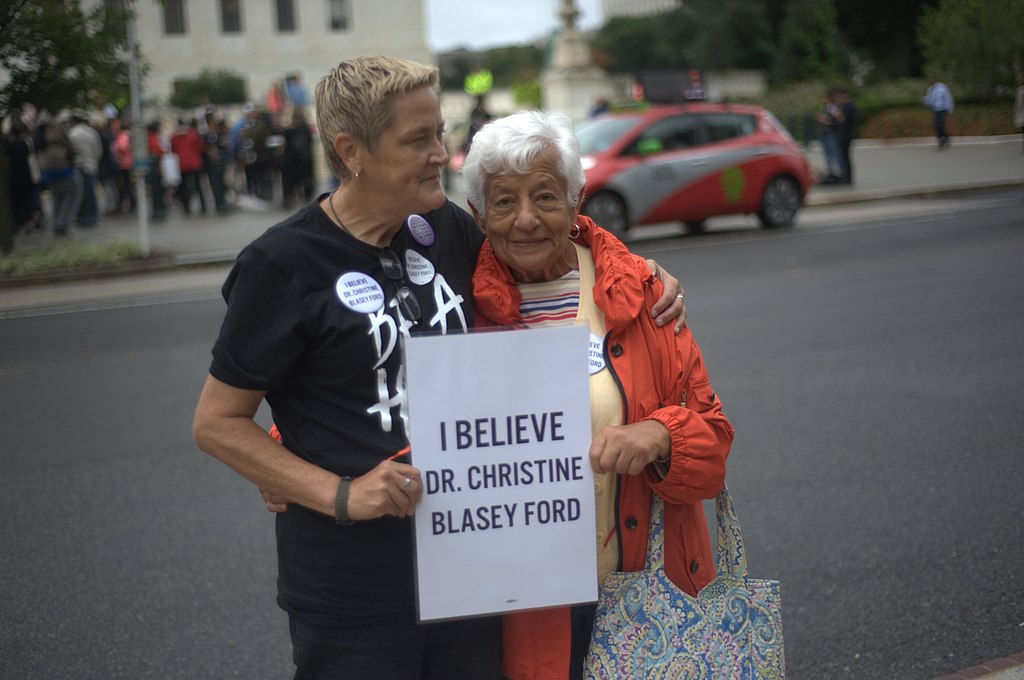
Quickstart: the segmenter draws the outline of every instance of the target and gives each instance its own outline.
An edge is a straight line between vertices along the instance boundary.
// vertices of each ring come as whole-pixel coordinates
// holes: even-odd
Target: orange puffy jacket
[[[620,386],[626,424],[650,418],[664,424],[671,436],[671,463],[664,479],[651,465],[640,476],[618,475],[617,483],[616,522],[620,548],[619,570],[641,571],[645,561],[652,491],[659,494],[665,502],[665,566],[668,577],[685,592],[694,595],[715,577],[713,557],[701,500],[713,498],[724,482],[726,461],[734,433],[709,382],[700,352],[687,327],[676,336],[670,325],[658,329],[648,311],[660,294],[663,286],[652,276],[643,260],[629,253],[623,244],[583,215],[576,221],[582,231],[575,242],[590,247],[595,263],[594,301],[606,317],[606,362]],[[505,615],[503,673],[512,680],[567,679],[570,648],[569,609],[564,607]],[[521,324],[518,289],[509,269],[496,258],[487,241],[480,251],[473,283],[478,326]]]

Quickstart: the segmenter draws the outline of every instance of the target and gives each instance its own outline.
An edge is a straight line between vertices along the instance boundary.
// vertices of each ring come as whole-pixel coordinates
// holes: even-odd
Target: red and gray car
[[[748,105],[690,103],[667,106],[655,106],[645,110],[606,114],[587,122],[577,131],[586,178],[585,202],[582,211],[599,225],[621,236],[632,226],[666,222],[683,222],[691,233],[701,231],[708,217],[727,214],[756,213],[765,228],[791,226],[812,182],[809,162],[789,132],[767,109]]]

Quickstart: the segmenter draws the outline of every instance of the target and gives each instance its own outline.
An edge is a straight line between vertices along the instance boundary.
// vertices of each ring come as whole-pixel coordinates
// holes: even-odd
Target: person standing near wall
[[[186,125],[184,120],[179,121],[179,127],[173,136],[171,142],[171,150],[178,155],[181,172],[181,183],[179,191],[179,197],[186,216],[192,214],[192,196],[198,195],[201,214],[205,214],[207,210],[206,201],[201,187],[200,179],[205,163],[204,159],[207,145],[204,137],[199,134],[197,119],[191,118]]]
[[[34,232],[39,226],[39,215],[34,206],[34,195],[39,178],[34,146],[26,125],[18,116],[12,116],[11,124],[5,144],[8,161],[8,189],[9,189],[12,231],[16,234],[22,229]]]
[[[136,207],[136,200],[133,177],[134,158],[130,133],[118,118],[112,118],[110,122],[112,140],[110,146],[116,169],[115,182],[117,196],[111,212],[116,213],[128,211],[135,213]]]
[[[96,191],[99,165],[103,155],[103,143],[99,133],[91,126],[83,115],[75,114],[71,117],[72,125],[68,134],[74,153],[74,164],[82,179],[81,199],[77,213],[77,222],[80,227],[91,227],[97,224],[99,217],[99,207]]]
[[[311,201],[314,196],[312,152],[313,139],[302,108],[294,108],[289,126],[283,130],[284,146],[281,158],[282,208],[286,210],[292,209],[292,202],[298,193],[304,203]]]
[[[820,139],[826,163],[825,176],[822,180],[821,184],[836,184],[842,182],[843,172],[840,148],[840,131],[843,121],[842,112],[837,103],[837,90],[831,88],[827,94],[826,101],[821,111],[817,112],[816,119],[821,127]]]
[[[152,211],[151,216],[154,221],[166,219],[166,201],[165,203],[161,161],[164,151],[160,136],[160,124],[157,120],[147,124],[147,136],[148,166],[147,181],[150,188],[152,203]]]
[[[945,125],[947,117],[953,113],[954,107],[953,97],[948,87],[942,82],[932,77],[931,83],[923,100],[923,104],[931,109],[934,115],[934,127],[939,149],[945,148],[949,143],[949,138]]]
[[[74,153],[64,124],[48,113],[43,113],[36,131],[35,145],[43,186],[49,190],[53,203],[52,214],[53,233],[55,237],[64,237],[69,235],[70,224],[74,221],[82,195],[82,177],[75,169],[73,159]]]
[[[231,213],[231,208],[227,200],[227,189],[225,175],[230,159],[230,130],[223,119],[218,118],[209,126],[205,137],[207,154],[207,164],[206,168],[217,215],[225,215]]]

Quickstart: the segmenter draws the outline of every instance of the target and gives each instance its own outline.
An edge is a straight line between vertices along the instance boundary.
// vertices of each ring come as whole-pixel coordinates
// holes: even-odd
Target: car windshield
[[[635,125],[639,116],[616,116],[587,122],[577,130],[581,156],[602,152],[610,146],[627,131]]]

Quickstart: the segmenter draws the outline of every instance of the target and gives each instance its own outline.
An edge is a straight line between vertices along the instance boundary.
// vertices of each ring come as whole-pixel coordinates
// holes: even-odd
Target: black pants
[[[846,137],[840,137],[839,148],[840,159],[843,172],[842,180],[847,183],[852,183],[853,179],[853,168],[850,148],[852,140]]]
[[[205,196],[203,195],[200,179],[201,173],[199,171],[182,172],[181,183],[179,189],[179,197],[186,214],[192,214],[192,197],[198,195],[201,211],[204,215],[207,209]]]
[[[936,136],[940,146],[944,146],[948,140],[948,135],[945,127],[945,123],[948,112],[944,110],[942,111],[934,111],[934,124]]]
[[[583,666],[589,649],[596,615],[596,605],[578,605],[572,607],[570,611],[571,631],[571,642],[569,679],[581,679],[585,676]]]
[[[501,654],[501,617],[489,617],[418,625],[413,614],[399,615],[359,617],[340,625],[322,626],[301,621],[293,614],[289,618],[296,671],[293,680],[332,680],[373,678],[377,680],[496,680],[500,678]]]

